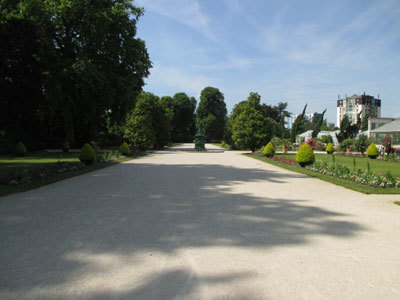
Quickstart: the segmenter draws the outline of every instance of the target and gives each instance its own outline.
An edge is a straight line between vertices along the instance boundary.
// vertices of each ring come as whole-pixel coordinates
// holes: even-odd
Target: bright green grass
[[[17,172],[23,169],[30,169],[49,164],[53,164],[59,161],[70,162],[79,162],[79,153],[69,153],[59,152],[55,153],[41,152],[37,152],[33,153],[29,153],[23,157],[19,157],[14,155],[10,156],[0,156],[0,174],[12,172]]]
[[[254,154],[245,154],[246,156],[257,159],[270,164],[292,171],[300,173],[323,180],[346,188],[367,194],[400,194],[400,188],[377,188],[366,185],[358,184],[352,181],[348,181],[343,179],[337,178],[308,170],[306,168],[302,168],[298,165],[288,165],[268,159],[261,155],[256,153]],[[295,158],[295,154],[287,154],[289,155],[282,154],[278,154],[278,156],[284,156],[288,158]],[[352,165],[352,159],[351,161],[351,167]],[[338,162],[338,160],[335,161]]]
[[[369,162],[371,170],[374,174],[380,173],[384,174],[389,171],[391,172],[394,177],[400,177],[400,163],[393,162],[389,162],[375,159],[371,159],[367,157],[364,158],[360,157],[351,157],[340,155],[335,155],[336,164],[346,165],[351,169],[353,169],[353,158],[356,162],[356,168],[359,168],[364,171],[367,169],[367,162]],[[333,163],[332,155],[322,154],[315,154],[315,158],[323,161],[327,161],[329,163]],[[290,158],[295,159],[297,154],[280,154],[280,153],[275,156]]]

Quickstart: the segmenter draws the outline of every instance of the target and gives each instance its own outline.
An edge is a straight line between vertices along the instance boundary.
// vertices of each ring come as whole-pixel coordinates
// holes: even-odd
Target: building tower
[[[367,114],[374,114],[377,118],[381,117],[381,100],[369,95],[365,95],[365,91],[363,95],[354,95],[350,97],[345,96],[344,100],[339,98],[341,97],[338,94],[337,107],[337,126],[340,128],[341,121],[346,114],[353,125],[357,123],[357,115],[361,113],[361,120]]]

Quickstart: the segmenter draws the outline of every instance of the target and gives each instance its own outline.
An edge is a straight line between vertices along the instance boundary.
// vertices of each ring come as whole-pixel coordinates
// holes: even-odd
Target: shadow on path
[[[237,168],[218,165],[164,165],[128,163],[105,169],[29,192],[0,199],[0,238],[2,242],[0,253],[0,295],[11,298],[26,297],[69,299],[79,295],[79,299],[102,299],[115,298],[138,299],[170,299],[177,295],[183,297],[193,292],[198,284],[210,281],[234,281],[247,274],[225,274],[211,279],[203,278],[194,279],[183,269],[161,271],[153,270],[154,276],[142,281],[140,286],[133,285],[118,292],[104,288],[68,294],[66,286],[74,285],[75,280],[103,274],[113,276],[113,267],[100,268],[101,260],[80,259],[79,253],[95,257],[134,257],[146,251],[153,251],[169,256],[187,248],[201,248],[218,246],[239,247],[244,249],[259,248],[267,250],[274,247],[307,243],[310,237],[320,235],[348,238],[365,229],[356,223],[343,220],[345,215],[310,205],[308,199],[278,199],[230,192],[234,185],[254,182],[272,182],[283,188],[288,177],[306,178],[300,174],[283,174],[273,171]],[[133,267],[139,262],[129,261],[122,264]],[[49,292],[36,292],[42,289]],[[177,283],[169,286],[170,281]]]

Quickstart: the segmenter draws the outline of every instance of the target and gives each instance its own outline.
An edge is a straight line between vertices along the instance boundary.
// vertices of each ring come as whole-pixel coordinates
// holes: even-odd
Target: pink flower
[[[382,182],[386,182],[386,178],[384,178],[383,177]]]
[[[400,181],[400,178],[398,177],[397,176],[396,180]]]
[[[379,176],[383,175],[381,174],[383,173],[378,173]]]

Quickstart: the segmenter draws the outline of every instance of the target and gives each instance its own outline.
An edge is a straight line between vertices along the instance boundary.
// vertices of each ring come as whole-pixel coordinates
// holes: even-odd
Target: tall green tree
[[[219,141],[222,139],[226,120],[227,111],[225,102],[223,94],[217,88],[211,87],[206,87],[201,91],[200,100],[196,113],[196,119],[197,127],[201,129],[206,136],[207,140]]]
[[[189,98],[186,93],[176,93],[173,98],[167,97],[163,97],[161,102],[163,106],[166,110],[168,115],[171,119],[171,140],[174,142],[189,142],[193,141],[193,137],[196,129],[195,122],[195,115],[196,101],[194,97]]]
[[[290,138],[293,143],[297,140],[296,139],[297,134],[301,133],[305,123],[305,114],[307,106],[307,104],[306,104],[303,109],[302,113],[299,115],[297,117],[294,122],[292,126]]]
[[[323,125],[324,116],[326,112],[326,108],[322,113],[320,117],[317,117],[316,120],[312,120],[314,121],[314,126],[312,134],[312,137],[315,138],[319,135],[317,134],[321,131],[322,123]]]
[[[28,150],[33,150],[37,143],[42,137],[40,109],[43,97],[42,92],[42,79],[41,64],[38,58],[39,54],[40,40],[37,24],[28,19],[8,18],[4,15],[0,15],[2,18],[0,24],[0,124],[0,139],[4,139],[14,146],[17,142],[22,140],[28,146]],[[6,143],[0,143],[0,148],[6,147]]]
[[[159,149],[168,144],[170,140],[170,126],[165,111],[160,102],[160,98],[149,92],[141,92],[138,97],[136,104],[132,114],[128,117],[125,129],[124,138],[138,149],[144,150],[152,148]]]
[[[134,6],[131,1],[125,0],[112,1],[106,0],[91,1],[83,0],[56,0],[42,1],[20,0],[17,6],[7,6],[7,14],[19,19],[28,19],[37,24],[40,38],[40,52],[39,59],[43,63],[42,74],[45,74],[43,88],[44,100],[41,113],[50,124],[56,119],[61,119],[66,140],[73,143],[76,138],[86,140],[94,136],[98,129],[105,126],[105,119],[110,118],[113,123],[122,123],[128,111],[132,109],[136,97],[144,84],[143,78],[148,76],[151,63],[144,42],[136,37],[136,25],[139,18],[143,13],[142,9]],[[5,5],[11,1],[4,1],[1,5]]]
[[[248,99],[236,105],[233,110],[231,117],[232,127],[232,139],[236,147],[243,149],[249,149],[253,152],[258,148],[268,143],[273,137],[278,125],[276,121],[269,117],[267,115],[260,104],[260,96],[256,93],[250,93]]]

